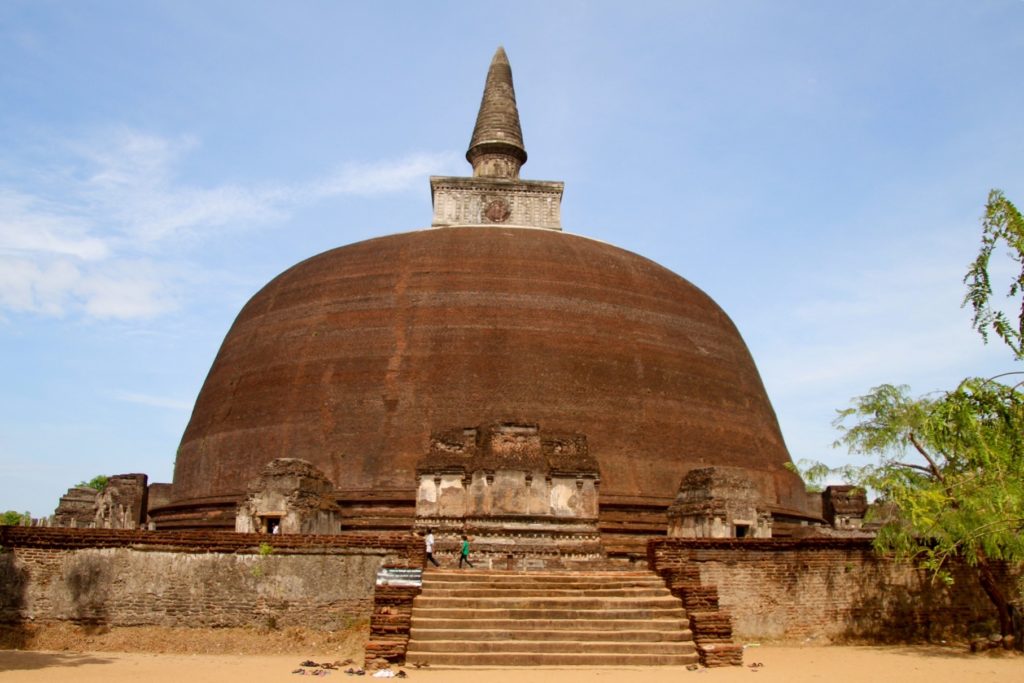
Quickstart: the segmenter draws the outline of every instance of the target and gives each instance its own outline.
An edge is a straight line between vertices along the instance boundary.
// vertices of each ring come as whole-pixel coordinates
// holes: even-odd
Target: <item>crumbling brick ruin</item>
[[[97,499],[98,493],[96,489],[84,486],[73,486],[60,499],[53,516],[53,526],[68,527],[79,527],[86,528],[95,526],[97,509]]]
[[[676,498],[668,510],[668,536],[684,538],[770,538],[772,534],[771,515],[769,511],[759,507],[762,498],[751,480],[742,470],[722,467],[708,467],[691,470],[683,478]]]
[[[837,529],[859,529],[863,527],[865,517],[868,507],[866,492],[863,488],[849,485],[831,485],[826,488],[822,495],[823,517],[828,524]]]
[[[72,487],[60,500],[52,520],[52,526],[67,527],[113,529],[136,529],[146,524],[149,505],[148,499],[147,474],[118,474],[110,477],[102,491],[83,486]]]
[[[250,483],[245,497],[238,507],[236,515],[236,531],[243,533],[332,534],[341,532],[340,509],[334,499],[335,485],[320,471],[307,461],[294,458],[279,458],[273,460],[265,466],[259,477]]]
[[[480,427],[450,430],[432,435],[429,453],[417,465],[416,528],[435,528],[438,553],[454,552],[461,534],[472,534],[475,554],[494,567],[558,567],[564,563],[601,559],[604,555],[597,527],[600,474],[596,460],[589,454],[586,437],[581,434],[543,434],[538,424],[503,422]]]

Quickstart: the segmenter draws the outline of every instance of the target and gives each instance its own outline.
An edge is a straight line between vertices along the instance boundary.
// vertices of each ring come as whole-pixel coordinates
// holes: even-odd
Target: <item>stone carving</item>
[[[417,517],[532,516],[583,519],[597,519],[598,465],[589,453],[585,436],[577,434],[561,435],[542,435],[536,424],[503,423],[480,428],[453,430],[435,434],[431,440],[430,451],[418,467]]]
[[[499,198],[491,201],[487,206],[485,212],[485,216],[489,221],[497,223],[505,222],[512,213],[508,205],[504,200]]]
[[[509,422],[482,427],[450,430],[433,434],[430,449],[417,468],[416,526],[434,528],[438,549],[454,548],[461,533],[473,534],[475,561],[502,568],[565,566],[566,562],[593,560],[605,556],[597,528],[600,475],[597,462],[590,454],[583,434],[543,434],[537,424]]]
[[[434,211],[432,227],[448,227],[464,225],[483,225],[494,223],[511,226],[544,228],[554,230],[561,230],[560,209],[564,183],[552,181],[502,180],[478,177],[444,177],[432,176],[430,180]]]
[[[330,534],[341,532],[340,509],[334,499],[335,486],[322,472],[305,460],[293,458],[278,458],[268,463],[258,478],[250,483],[246,496],[239,505],[236,516],[236,532]]]

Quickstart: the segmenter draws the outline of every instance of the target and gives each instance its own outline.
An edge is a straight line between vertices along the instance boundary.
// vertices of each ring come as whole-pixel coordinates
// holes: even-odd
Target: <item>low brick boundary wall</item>
[[[151,625],[177,627],[299,626],[327,630],[345,628],[360,620],[371,619],[376,571],[383,566],[417,568],[423,563],[421,541],[409,534],[267,535],[212,531],[188,532],[0,527],[0,624],[66,622],[120,626]]]
[[[901,642],[927,640],[966,640],[970,629],[993,621],[995,611],[969,568],[953,567],[954,585],[931,581],[924,571],[875,553],[870,539],[659,539],[648,541],[648,565],[656,571],[698,572],[701,586],[715,586],[721,608],[731,614],[733,637],[743,640],[774,638],[793,640],[877,640]],[[1012,588],[1020,571],[1001,568],[1006,587]]]
[[[261,544],[270,544],[278,554],[339,549],[358,551],[383,552],[388,558],[389,565],[416,568],[421,566],[422,540],[408,534],[351,532],[329,535],[282,534],[278,535],[237,533],[233,531],[156,531],[109,529],[86,529],[43,527],[0,526],[0,546],[10,549],[25,548],[50,548],[55,549],[106,548],[165,549],[177,552],[200,552],[241,553],[258,551]]]

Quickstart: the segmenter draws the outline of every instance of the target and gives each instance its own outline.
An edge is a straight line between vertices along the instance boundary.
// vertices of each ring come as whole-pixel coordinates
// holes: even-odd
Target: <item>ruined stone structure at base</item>
[[[759,509],[759,498],[753,483],[742,470],[716,467],[691,470],[683,479],[676,499],[668,510],[668,537],[705,538],[771,538],[771,516],[763,507]]]
[[[249,484],[247,496],[240,504],[235,519],[235,530],[242,533],[295,534],[332,534],[340,531],[340,509],[334,499],[334,486],[327,477],[308,462],[293,458],[279,458],[268,463],[259,477]]]
[[[109,477],[103,489],[99,490],[85,486],[72,487],[61,499],[51,521],[54,526],[111,529],[138,529],[146,523],[150,506],[147,474],[121,474]]]
[[[486,568],[556,568],[603,561],[606,555],[601,543],[598,522],[599,465],[589,453],[585,434],[545,434],[538,425],[507,422],[480,427],[451,430],[433,435],[429,451],[417,467],[419,482],[416,507],[416,527],[421,531],[431,528],[438,540],[437,551],[457,553],[463,536],[472,536],[474,559]]]

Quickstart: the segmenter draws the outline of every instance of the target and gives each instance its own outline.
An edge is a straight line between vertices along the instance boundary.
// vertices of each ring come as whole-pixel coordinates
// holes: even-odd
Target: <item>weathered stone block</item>
[[[280,458],[272,461],[265,467],[259,478],[250,483],[246,497],[238,507],[235,526],[236,531],[247,533],[277,533],[332,534],[341,532],[340,509],[334,499],[335,486],[323,473],[304,460],[292,458]]]

